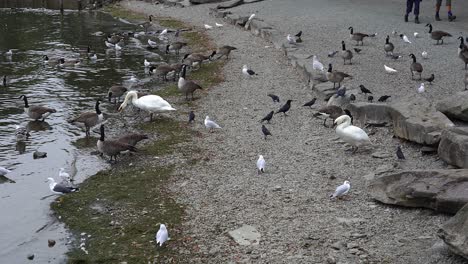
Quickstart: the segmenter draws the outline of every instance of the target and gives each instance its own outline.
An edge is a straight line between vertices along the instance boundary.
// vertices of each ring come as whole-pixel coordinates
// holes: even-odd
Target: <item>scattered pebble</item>
[[[50,247],[50,248],[54,246],[55,246],[56,242],[55,240],[51,239],[49,239],[48,242],[48,247]]]
[[[33,254],[28,254],[27,257],[27,259],[32,260],[34,259],[35,255]]]

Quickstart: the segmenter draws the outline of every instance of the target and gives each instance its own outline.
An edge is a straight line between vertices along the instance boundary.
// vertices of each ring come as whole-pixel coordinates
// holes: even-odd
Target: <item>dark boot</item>
[[[408,22],[408,15],[407,13],[404,17],[404,21],[407,22]]]
[[[417,24],[421,24],[420,23],[418,16],[415,16],[415,20],[413,21]]]
[[[439,14],[440,13],[436,13],[435,18],[436,21],[441,21]]]

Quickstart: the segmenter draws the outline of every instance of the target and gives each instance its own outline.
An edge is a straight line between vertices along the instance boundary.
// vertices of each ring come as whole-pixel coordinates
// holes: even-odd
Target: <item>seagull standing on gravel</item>
[[[223,24],[217,23],[214,24],[218,27],[223,27]]]
[[[206,116],[206,117],[204,121],[205,127],[209,129],[211,133],[213,130],[214,129],[220,129],[221,127],[213,121],[211,120],[210,120],[209,116]]]
[[[414,37],[417,38],[419,37],[419,33],[418,32],[414,32]]]
[[[159,36],[163,36],[167,34],[168,33],[168,29],[166,27],[159,35]]]
[[[287,38],[288,43],[292,44],[296,43],[296,39],[289,34],[288,33]]]
[[[4,176],[11,172],[11,171],[3,167],[0,167],[0,176]]]
[[[150,39],[149,38],[147,42],[148,44],[151,48],[156,48],[157,46],[157,42],[153,41]]]
[[[49,186],[50,190],[54,193],[57,194],[64,194],[78,191],[79,189],[80,188],[69,187],[62,184],[56,183],[54,179],[52,178],[48,178]]]
[[[314,55],[313,58],[313,69],[317,70],[324,71],[324,67],[323,65],[318,59],[316,55]]]
[[[168,239],[168,232],[166,227],[165,224],[161,224],[159,229],[157,233],[156,234],[156,244],[159,244],[160,248]]]
[[[251,21],[255,16],[255,14],[251,14],[248,20],[249,21]]]
[[[257,166],[258,174],[266,172],[265,171],[265,163],[266,163],[263,156],[261,155],[259,155],[259,159],[257,161]]]
[[[257,75],[253,70],[249,69],[247,65],[243,65],[242,72],[244,75],[249,76]]]
[[[402,34],[400,34],[400,38],[402,38],[404,42],[411,44],[411,42],[406,35]]]
[[[207,24],[204,24],[204,28],[207,30],[209,30],[213,28],[214,27]]]
[[[418,89],[418,93],[424,93],[425,91],[424,83],[421,83],[420,87]]]
[[[421,54],[421,55],[423,59],[427,59],[428,58],[428,54],[427,51],[423,51]]]
[[[336,188],[335,192],[331,195],[329,196],[332,198],[337,198],[341,197],[346,194],[347,194],[350,189],[350,182],[348,181],[344,181],[344,183]]]
[[[118,51],[122,50],[122,48],[118,43],[116,44],[115,45],[115,50]]]
[[[396,70],[385,65],[384,64],[385,71],[390,74],[392,74],[397,72],[397,70]]]

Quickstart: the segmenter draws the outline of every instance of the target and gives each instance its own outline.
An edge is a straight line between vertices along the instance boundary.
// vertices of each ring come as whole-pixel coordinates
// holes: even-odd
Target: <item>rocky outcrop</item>
[[[468,203],[463,208],[458,211],[456,215],[447,222],[439,229],[438,234],[449,247],[451,251],[468,259]]]
[[[436,105],[436,109],[441,112],[448,116],[448,117],[458,119],[464,121],[468,121],[468,101],[465,99],[468,98],[468,91],[463,91],[455,94],[449,97],[439,101]]]
[[[232,237],[234,241],[240,245],[246,246],[253,245],[259,245],[259,243],[261,236],[259,232],[257,231],[255,227],[248,225],[243,225],[243,226],[237,229],[228,232],[228,234]]]
[[[468,170],[433,170],[407,171],[391,174],[387,174],[370,180],[369,189],[372,197],[380,202],[388,204],[410,207],[420,207],[432,209],[439,212],[454,214],[468,202]]]
[[[438,154],[440,158],[449,164],[462,168],[468,168],[468,128],[454,127],[455,128],[448,129],[443,132],[441,137],[441,141],[438,147]]]

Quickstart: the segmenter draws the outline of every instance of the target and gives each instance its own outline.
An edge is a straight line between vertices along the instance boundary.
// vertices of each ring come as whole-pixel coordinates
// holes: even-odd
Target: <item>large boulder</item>
[[[468,98],[468,91],[463,91],[455,94],[449,97],[439,101],[436,105],[436,109],[449,117],[465,121],[468,121],[468,100],[465,98]]]
[[[438,154],[440,158],[449,164],[462,168],[468,168],[468,128],[454,127],[443,131],[440,143],[438,147]]]
[[[369,189],[372,197],[382,203],[410,207],[420,207],[432,209],[439,212],[454,214],[468,202],[468,170],[463,169],[459,170],[429,170],[407,171],[384,175],[370,180]]]
[[[458,211],[456,215],[447,222],[439,229],[438,234],[449,247],[451,251],[468,259],[468,203],[463,208]]]

